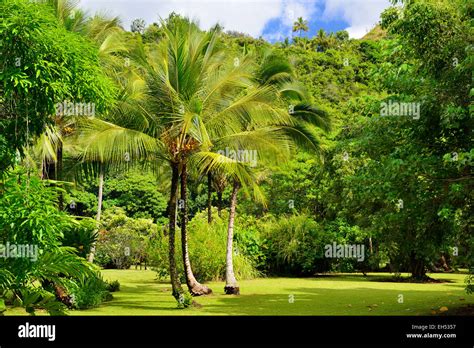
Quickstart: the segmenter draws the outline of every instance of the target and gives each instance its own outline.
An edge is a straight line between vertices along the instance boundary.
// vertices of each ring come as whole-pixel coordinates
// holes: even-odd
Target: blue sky
[[[306,34],[311,37],[321,28],[327,31],[335,31],[346,29],[352,38],[360,38],[377,23],[381,12],[390,5],[389,0],[82,0],[79,5],[91,13],[100,11],[113,16],[119,16],[122,20],[124,27],[128,29],[134,18],[143,18],[147,24],[158,21],[160,16],[165,18],[173,11],[192,18],[198,20],[202,29],[207,29],[218,22],[228,30],[235,30],[246,33],[254,37],[262,36],[269,41],[278,41],[291,36],[292,23],[300,16],[309,22],[310,32]]]

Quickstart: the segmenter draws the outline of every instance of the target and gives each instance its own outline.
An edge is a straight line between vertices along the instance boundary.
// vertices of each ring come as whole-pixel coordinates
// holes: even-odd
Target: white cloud
[[[280,19],[279,28],[275,32],[265,35],[265,39],[282,39],[292,35],[291,29],[294,22],[299,16],[307,20],[319,18],[321,20],[330,21],[334,19],[342,19],[349,23],[348,31],[351,37],[357,38],[362,36],[375,25],[379,18],[381,11],[389,5],[389,0],[82,0],[80,6],[89,10],[93,13],[101,10],[110,16],[118,16],[122,19],[125,28],[129,29],[133,19],[142,18],[149,24],[158,21],[159,17],[166,18],[173,11],[198,20],[202,29],[207,29],[219,22],[227,30],[234,30],[246,33],[256,37],[261,36],[266,25],[271,19]],[[318,13],[318,6],[325,9],[323,13]]]
[[[198,20],[202,29],[207,29],[218,23],[224,26],[226,30],[234,30],[246,33],[256,37],[261,35],[267,23],[272,19],[280,19],[283,24],[281,33],[276,35],[286,35],[291,34],[291,27],[296,18],[301,17],[308,19],[315,13],[316,5],[315,0],[81,0],[81,6],[93,12],[101,11],[113,16],[119,16],[123,21],[124,26],[128,29],[134,18],[143,18],[147,24],[157,22],[159,17],[166,18],[172,11]]]
[[[157,22],[159,17],[166,18],[173,11],[199,21],[200,25],[203,29],[207,29],[218,23],[224,26],[226,30],[235,30],[247,33],[255,37],[260,36],[266,23],[271,19],[280,16],[284,0],[170,0],[83,0],[81,3],[83,7],[90,9],[94,12],[101,9],[107,9],[106,13],[120,16],[123,20],[124,26],[128,29],[132,20],[136,18],[143,18],[147,24]]]
[[[379,20],[381,12],[390,5],[389,0],[324,0],[325,4],[325,9],[323,14],[323,18],[330,19],[341,18],[348,22],[351,25],[346,29],[349,33],[350,37],[355,38],[360,38],[366,34]]]
[[[309,0],[287,0],[282,3],[282,10],[279,16],[280,20],[280,25],[277,31],[273,33],[265,35],[265,39],[272,41],[279,41],[292,36],[292,28],[295,21],[300,17],[308,21],[316,15],[317,11],[316,2]]]

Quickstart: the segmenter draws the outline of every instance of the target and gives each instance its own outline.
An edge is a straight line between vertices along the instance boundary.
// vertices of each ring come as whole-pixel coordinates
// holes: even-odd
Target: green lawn
[[[103,270],[104,279],[117,280],[121,283],[121,290],[114,293],[114,299],[94,309],[78,311],[70,311],[70,315],[430,315],[439,313],[439,309],[444,306],[448,308],[448,313],[463,305],[474,304],[474,296],[466,295],[464,291],[464,274],[430,274],[432,278],[450,281],[445,283],[401,283],[372,281],[388,274],[369,274],[368,279],[358,274],[349,274],[312,278],[263,278],[241,282],[241,296],[223,295],[224,282],[213,282],[208,284],[214,291],[213,295],[194,299],[203,307],[194,307],[184,310],[176,309],[176,303],[170,294],[170,284],[157,281],[154,271],[134,270]],[[24,310],[16,308],[7,311],[6,315],[20,315],[25,314]],[[398,303],[399,294],[403,295],[404,303]],[[291,295],[295,302],[290,303]]]

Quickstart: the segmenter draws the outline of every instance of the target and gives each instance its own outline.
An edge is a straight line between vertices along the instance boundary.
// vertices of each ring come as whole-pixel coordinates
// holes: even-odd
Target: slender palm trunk
[[[63,180],[63,143],[60,139],[57,150],[57,154],[56,173],[56,180]],[[64,209],[64,196],[62,191],[61,190],[59,194],[58,201],[59,209],[62,210]]]
[[[97,225],[100,223],[102,206],[103,197],[104,175],[104,168],[102,164],[100,166],[99,181],[98,202],[97,213],[96,217]],[[95,241],[91,247],[90,253],[88,259],[89,262],[93,263],[95,255],[96,245]]]
[[[217,191],[218,203],[217,201],[218,209],[218,216],[221,217],[223,216],[221,216],[222,206],[222,191],[220,190]]]
[[[208,182],[207,195],[208,193],[207,199],[208,219],[208,221],[209,225],[212,221],[212,173],[210,172],[208,172],[207,176]]]
[[[181,220],[181,232],[182,254],[186,280],[189,291],[193,296],[197,296],[206,295],[212,293],[212,290],[206,286],[201,284],[195,279],[190,262],[188,246],[187,229],[188,212],[187,209],[187,194],[186,190],[187,186],[187,171],[186,164],[184,164],[182,169],[181,176],[181,198],[183,205],[180,210]]]
[[[43,180],[47,180],[48,178],[48,164],[46,159],[43,159],[42,162],[42,170],[41,179]]]
[[[231,294],[240,295],[240,289],[234,274],[233,263],[233,235],[235,215],[236,208],[237,202],[237,195],[239,187],[239,183],[235,180],[233,187],[231,198],[230,210],[229,219],[227,241],[226,260],[226,284],[224,289],[226,294]]]
[[[175,255],[175,243],[176,221],[177,196],[177,192],[179,176],[179,169],[177,163],[171,163],[172,171],[172,176],[170,198],[168,205],[169,225],[169,259],[170,277],[172,288],[172,294],[178,301],[180,296],[183,292],[179,278],[176,264]]]

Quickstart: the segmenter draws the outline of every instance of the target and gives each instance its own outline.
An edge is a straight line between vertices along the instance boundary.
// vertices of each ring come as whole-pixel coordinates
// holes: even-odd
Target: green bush
[[[116,292],[120,290],[120,282],[117,280],[110,282],[106,281],[107,286],[107,290],[110,292]]]
[[[89,218],[85,218],[73,225],[70,229],[65,229],[62,243],[64,246],[68,246],[76,248],[78,256],[85,258],[87,257],[93,244],[97,239],[97,224],[95,220]]]
[[[237,216],[235,227],[234,240],[236,250],[244,255],[251,260],[253,265],[259,270],[265,270],[266,258],[264,241],[260,233],[261,227],[261,222],[252,216],[246,215]]]
[[[101,267],[108,268],[128,269],[133,264],[137,264],[143,262],[147,262],[148,258],[147,249],[148,241],[151,235],[156,232],[156,225],[149,219],[133,219],[126,216],[123,209],[114,207],[113,209],[106,210],[103,215],[102,226],[96,247],[96,255],[95,260]]]
[[[388,262],[388,257],[384,249],[379,247],[373,255],[369,252],[368,233],[356,225],[351,225],[343,219],[339,219],[329,222],[318,223],[308,215],[282,216],[277,218],[270,216],[260,221],[262,232],[262,237],[266,240],[261,247],[266,256],[265,270],[270,274],[277,275],[308,276],[331,271],[342,272],[367,271],[371,269],[377,269],[383,264]],[[355,258],[325,258],[325,246],[334,244],[342,245],[364,245],[364,260],[360,261]]]
[[[190,293],[186,291],[180,295],[178,300],[177,303],[177,308],[182,309],[183,309],[187,308],[191,306],[193,302],[193,297]]]
[[[92,267],[85,259],[81,258],[75,253],[73,248],[62,246],[63,231],[71,229],[76,223],[73,217],[58,209],[58,200],[59,190],[36,177],[24,175],[19,171],[7,177],[0,185],[0,244],[10,244],[29,245],[31,253],[28,257],[0,258],[0,298],[7,299],[15,298],[14,304],[25,308],[28,313],[33,314],[37,308],[45,309],[51,314],[64,314],[65,306],[57,300],[55,294],[47,288],[47,283],[54,283],[66,278],[85,278],[93,274]]]
[[[329,260],[324,258],[324,245],[329,243],[329,241],[318,223],[306,215],[295,215],[276,219],[272,218],[265,222],[262,227],[265,240],[267,258],[266,269],[269,273],[274,274],[294,275],[305,276],[312,275],[317,272],[324,272],[329,270],[330,264]]]
[[[71,299],[71,304],[74,309],[84,309],[93,308],[98,306],[105,301],[111,300],[112,296],[108,289],[108,285],[99,274],[92,277],[88,277],[84,280],[72,280],[67,283],[67,291]]]
[[[140,218],[153,219],[154,222],[164,222],[164,217],[167,207],[167,200],[164,195],[157,190],[158,182],[155,174],[137,169],[112,175],[108,180],[104,188],[104,205],[107,207],[115,206],[120,207],[125,210],[127,216],[137,219]]]
[[[223,212],[220,219],[216,214],[211,225],[207,223],[207,212],[200,212],[189,222],[188,231],[189,251],[193,272],[198,281],[222,280],[225,276],[226,245],[228,213]],[[153,266],[160,278],[164,278],[168,276],[168,244],[167,237],[163,232],[159,232],[151,241],[149,247],[149,252]],[[234,248],[234,271],[238,279],[251,279],[260,275],[252,258],[244,253],[245,249],[246,248]],[[178,231],[176,241],[176,248],[177,264],[180,274],[184,274],[182,262],[180,233]]]

